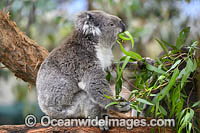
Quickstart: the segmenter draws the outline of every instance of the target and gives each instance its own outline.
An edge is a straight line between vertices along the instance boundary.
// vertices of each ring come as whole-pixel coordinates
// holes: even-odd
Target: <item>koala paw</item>
[[[128,112],[131,110],[130,103],[128,102],[119,102],[121,103],[115,106],[118,108],[118,111],[123,113]]]

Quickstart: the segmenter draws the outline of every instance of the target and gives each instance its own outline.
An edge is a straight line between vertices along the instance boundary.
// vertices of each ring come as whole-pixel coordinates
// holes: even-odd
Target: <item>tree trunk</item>
[[[40,46],[34,41],[32,40],[23,33],[16,27],[16,23],[11,21],[8,12],[6,15],[5,13],[0,11],[0,62],[5,65],[8,69],[14,73],[16,77],[23,79],[26,82],[28,82],[34,85],[35,85],[36,78],[37,72],[43,60],[47,57],[48,53],[48,51],[44,48]]]

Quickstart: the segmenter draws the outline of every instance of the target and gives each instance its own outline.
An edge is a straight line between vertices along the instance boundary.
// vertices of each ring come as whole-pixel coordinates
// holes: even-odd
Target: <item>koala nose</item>
[[[125,24],[121,21],[120,22],[120,27],[122,28],[122,32],[123,32],[127,29],[126,28]]]

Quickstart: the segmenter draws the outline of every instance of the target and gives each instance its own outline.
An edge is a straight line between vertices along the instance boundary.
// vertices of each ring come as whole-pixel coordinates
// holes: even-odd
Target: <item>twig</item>
[[[136,87],[131,83],[123,77],[123,72],[122,74],[122,79],[126,82],[132,87],[138,89],[137,87]]]

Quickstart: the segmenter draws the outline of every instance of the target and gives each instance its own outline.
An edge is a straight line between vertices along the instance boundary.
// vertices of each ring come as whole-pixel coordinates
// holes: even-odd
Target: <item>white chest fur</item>
[[[97,57],[100,61],[102,68],[104,69],[110,66],[112,63],[113,56],[111,48],[104,48],[96,47],[96,50],[97,54],[96,52]]]

